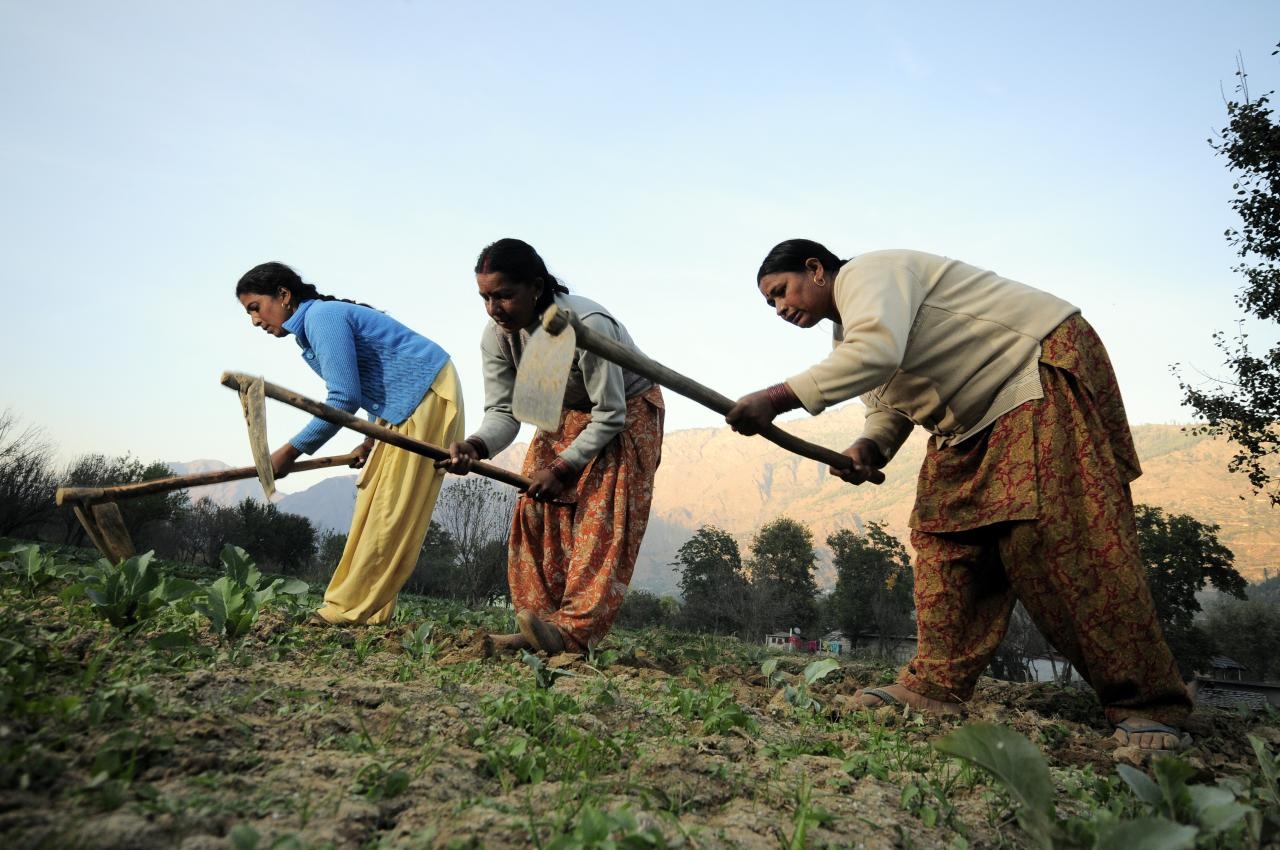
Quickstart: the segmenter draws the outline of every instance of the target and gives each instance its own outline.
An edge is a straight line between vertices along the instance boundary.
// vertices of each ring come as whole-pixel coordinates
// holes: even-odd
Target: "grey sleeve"
[[[479,427],[471,436],[480,438],[488,448],[491,455],[495,455],[510,445],[520,431],[520,423],[512,414],[512,401],[516,372],[514,364],[503,355],[497,343],[496,335],[491,327],[486,327],[481,343],[482,365],[485,390],[484,417]]]
[[[581,471],[626,425],[625,377],[621,367],[589,352],[579,349],[577,355],[588,396],[592,402],[591,421],[572,443],[559,457],[576,471]],[[595,333],[620,342],[619,326],[607,316],[592,313],[581,317],[582,323]]]

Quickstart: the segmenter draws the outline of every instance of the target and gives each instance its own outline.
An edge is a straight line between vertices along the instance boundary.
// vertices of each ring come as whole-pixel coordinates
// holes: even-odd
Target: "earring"
[[[822,287],[826,287],[826,282],[824,278],[820,278],[815,275],[813,282],[815,286]]]

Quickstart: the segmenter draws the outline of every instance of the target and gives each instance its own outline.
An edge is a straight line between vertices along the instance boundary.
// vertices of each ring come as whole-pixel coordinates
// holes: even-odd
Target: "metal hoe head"
[[[257,377],[239,387],[239,394],[246,421],[252,456],[265,496],[269,502],[276,491],[270,449],[267,441],[264,379]]]
[[[537,328],[531,335],[518,368],[512,402],[512,413],[518,420],[532,424],[545,431],[554,432],[559,429],[566,385],[576,346],[576,335],[571,323],[562,323],[558,332],[544,319],[544,326]],[[547,311],[557,310],[553,304]]]

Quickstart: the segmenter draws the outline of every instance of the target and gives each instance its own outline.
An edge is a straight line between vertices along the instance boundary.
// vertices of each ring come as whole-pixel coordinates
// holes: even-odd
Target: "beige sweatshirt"
[[[841,324],[836,326],[833,352],[822,362],[787,381],[807,411],[814,415],[831,405],[860,395],[868,410],[862,436],[873,440],[890,459],[917,424],[939,437],[943,446],[959,443],[983,429],[1002,414],[1031,399],[1042,397],[1038,365],[1041,340],[1079,308],[1050,294],[956,260],[911,250],[886,250],[864,254],[845,263],[831,285]]]

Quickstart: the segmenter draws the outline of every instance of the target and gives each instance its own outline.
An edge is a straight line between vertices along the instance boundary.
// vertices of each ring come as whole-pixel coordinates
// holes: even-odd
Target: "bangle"
[[[784,381],[771,386],[764,390],[776,413],[781,413],[798,408],[802,405],[795,393]]]
[[[549,464],[549,468],[559,481],[567,485],[572,484],[577,480],[579,473],[571,466],[561,458],[558,457]]]
[[[465,439],[464,442],[470,445],[477,453],[480,459],[485,459],[489,457],[489,451],[486,443],[479,437],[473,436]]]

